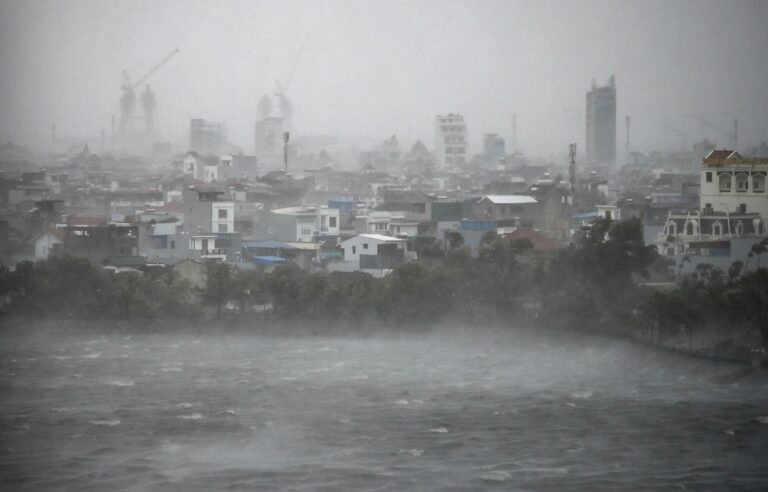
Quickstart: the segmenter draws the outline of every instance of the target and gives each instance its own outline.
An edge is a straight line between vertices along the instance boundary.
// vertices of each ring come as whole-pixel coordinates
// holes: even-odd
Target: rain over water
[[[768,482],[768,377],[736,366],[686,358],[614,340],[572,338],[483,330],[380,337],[299,337],[94,334],[86,331],[66,334],[5,332],[1,339],[2,438],[0,487],[7,490],[650,490],[761,490]]]

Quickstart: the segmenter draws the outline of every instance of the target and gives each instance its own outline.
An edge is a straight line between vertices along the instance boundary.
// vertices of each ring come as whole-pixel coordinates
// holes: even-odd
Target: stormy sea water
[[[701,361],[642,348],[622,341],[489,331],[450,331],[420,335],[371,337],[271,337],[251,335],[137,335],[29,330],[7,330],[0,335],[0,489],[14,490],[566,490],[765,490],[768,486],[768,382],[765,372],[751,373],[738,366]]]

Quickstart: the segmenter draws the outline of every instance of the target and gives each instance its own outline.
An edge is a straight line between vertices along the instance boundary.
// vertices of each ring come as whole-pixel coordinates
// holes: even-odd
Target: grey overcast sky
[[[528,153],[548,156],[565,151],[570,140],[583,146],[585,93],[594,77],[601,84],[615,73],[618,93],[619,145],[624,146],[623,116],[631,114],[633,149],[673,148],[679,140],[667,126],[687,130],[690,143],[702,136],[715,137],[722,147],[726,138],[703,127],[687,115],[700,114],[727,130],[739,118],[741,144],[750,145],[768,139],[768,1],[417,1],[189,1],[74,1],[2,0],[0,7],[0,141],[11,141],[46,150],[51,123],[56,123],[60,135],[93,138],[109,127],[110,115],[117,114],[122,70],[128,68],[134,78],[177,46],[182,52],[149,80],[157,96],[161,132],[178,147],[187,140],[188,118],[199,117],[228,123],[231,140],[247,152],[253,151],[252,130],[259,96],[274,91],[276,78],[285,81],[305,39],[306,43],[288,91],[295,107],[295,133],[367,136],[379,141],[395,132],[407,147],[418,137],[432,148],[434,115],[458,111],[466,116],[473,152],[479,149],[483,132],[510,136],[512,113],[517,113],[519,145]]]

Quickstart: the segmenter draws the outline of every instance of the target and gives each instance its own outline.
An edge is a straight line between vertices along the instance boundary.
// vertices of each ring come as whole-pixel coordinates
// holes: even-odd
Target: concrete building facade
[[[457,167],[463,167],[467,161],[467,126],[462,115],[450,113],[444,116],[437,115],[435,122],[435,156],[436,164],[438,169],[453,169]]]
[[[616,160],[616,92],[615,79],[612,74],[605,86],[597,86],[593,79],[591,89],[586,95],[586,158],[588,162],[608,167],[614,167]]]

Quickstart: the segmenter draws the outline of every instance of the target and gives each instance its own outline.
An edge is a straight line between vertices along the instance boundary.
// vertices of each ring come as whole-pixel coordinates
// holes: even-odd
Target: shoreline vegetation
[[[264,334],[342,335],[433,331],[442,325],[527,327],[538,331],[606,334],[674,351],[725,361],[764,361],[768,342],[768,269],[744,273],[738,261],[726,272],[709,265],[700,265],[694,274],[675,279],[668,263],[643,242],[641,221],[634,219],[617,223],[604,218],[584,229],[575,244],[544,257],[534,252],[529,241],[510,242],[491,234],[484,238],[478,259],[471,259],[468,250],[455,244],[440,262],[403,264],[381,279],[362,273],[340,274],[308,273],[289,263],[269,272],[240,270],[225,263],[206,262],[202,284],[196,287],[169,268],[156,268],[142,272],[113,273],[77,257],[58,256],[34,263],[20,263],[13,271],[0,264],[0,320],[5,327],[18,327],[26,323],[69,326],[75,320],[106,325],[105,332],[122,328],[147,332],[249,330]],[[650,276],[667,280],[664,290],[643,283]]]

